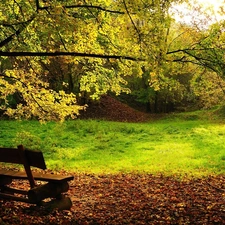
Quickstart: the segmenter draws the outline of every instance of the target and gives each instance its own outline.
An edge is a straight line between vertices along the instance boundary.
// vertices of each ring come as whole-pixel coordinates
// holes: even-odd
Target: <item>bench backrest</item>
[[[40,151],[34,151],[26,149],[22,149],[21,146],[18,146],[18,148],[0,148],[0,162],[11,163],[24,165],[24,163],[26,160],[30,167],[31,166],[36,167],[42,169],[46,169],[46,165],[44,160],[43,153]]]
[[[33,187],[35,186],[35,182],[32,173],[30,166],[36,167],[42,169],[46,169],[46,166],[45,161],[43,155],[41,151],[34,151],[26,149],[21,145],[19,145],[18,148],[0,148],[0,162],[11,163],[17,164],[21,164],[23,165],[27,175],[28,179],[32,188]]]

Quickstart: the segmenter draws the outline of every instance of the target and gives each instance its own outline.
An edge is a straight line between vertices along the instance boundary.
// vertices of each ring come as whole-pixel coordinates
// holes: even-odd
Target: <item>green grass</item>
[[[225,174],[225,123],[213,120],[209,120],[209,116],[201,112],[187,113],[170,115],[161,120],[144,123],[124,123],[90,120],[80,120],[68,121],[62,124],[51,122],[45,124],[41,124],[36,121],[22,121],[4,120],[0,121],[0,146],[9,147],[14,147],[21,144],[30,148],[42,150],[46,159],[48,168],[60,170],[64,169],[75,172],[98,173],[137,172],[157,173],[202,176],[212,174]]]

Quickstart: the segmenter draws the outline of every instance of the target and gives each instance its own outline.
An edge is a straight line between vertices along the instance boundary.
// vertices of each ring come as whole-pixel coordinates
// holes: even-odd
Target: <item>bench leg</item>
[[[39,186],[35,187],[28,191],[28,197],[30,201],[34,203],[39,202],[47,198],[57,198],[59,195],[59,199],[61,194],[62,193],[67,192],[69,188],[69,186],[67,182],[59,182],[55,183],[51,182],[53,183],[49,183]]]
[[[61,210],[69,210],[72,206],[72,202],[70,198],[68,197],[66,197],[62,195],[60,199],[54,199],[46,203],[44,203],[44,206],[48,208],[50,210],[56,209]]]
[[[12,183],[12,178],[8,177],[6,177],[0,176],[0,189],[2,185],[3,186],[8,185]]]

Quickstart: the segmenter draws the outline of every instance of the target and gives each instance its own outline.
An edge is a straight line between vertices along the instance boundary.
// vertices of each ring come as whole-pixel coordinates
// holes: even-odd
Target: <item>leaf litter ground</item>
[[[70,182],[70,189],[68,193],[73,203],[71,210],[57,211],[58,210],[49,211],[41,207],[19,202],[13,202],[0,200],[0,224],[6,225],[45,224],[61,224],[65,225],[70,224],[91,225],[98,224],[113,224],[117,225],[132,224],[191,224],[225,224],[225,176],[223,175],[204,178],[180,179],[174,176],[168,177],[161,175],[139,174],[94,175],[86,174],[75,174],[75,179]],[[13,185],[20,187],[28,184],[17,180]]]

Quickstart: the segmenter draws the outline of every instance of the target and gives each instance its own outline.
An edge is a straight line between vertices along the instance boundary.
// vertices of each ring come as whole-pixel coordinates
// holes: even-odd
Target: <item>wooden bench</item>
[[[23,165],[25,171],[19,171],[7,169],[0,169],[0,199],[5,199],[24,202],[38,205],[42,205],[53,208],[57,208],[61,210],[70,209],[72,205],[72,203],[69,197],[65,197],[64,193],[65,193],[69,190],[69,186],[68,181],[74,180],[74,177],[69,175],[67,176],[48,174],[44,172],[33,172],[31,168],[34,167],[44,170],[46,169],[45,161],[43,155],[41,151],[34,151],[26,149],[21,145],[16,148],[0,148],[0,162],[6,163],[10,163]],[[13,179],[29,180],[29,186],[30,186],[28,190],[12,188],[11,182],[12,184]],[[42,181],[41,184],[37,185],[37,181]],[[50,201],[45,200],[50,198]]]

